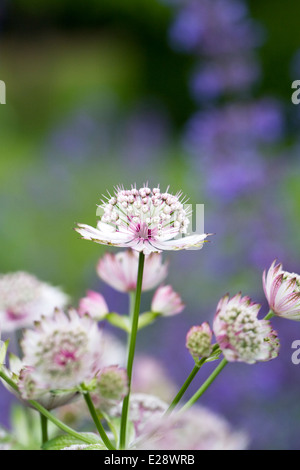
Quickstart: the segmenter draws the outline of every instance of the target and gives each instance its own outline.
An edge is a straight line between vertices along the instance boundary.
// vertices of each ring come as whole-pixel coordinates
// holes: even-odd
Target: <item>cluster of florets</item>
[[[254,363],[257,361],[267,361],[278,356],[279,343],[277,339],[277,333],[273,330],[269,321],[265,320],[260,320],[256,317],[260,308],[259,304],[253,303],[249,297],[242,297],[238,294],[230,300],[228,296],[223,297],[220,301],[218,305],[213,327],[218,343],[225,357],[229,361],[239,361],[249,363]]]
[[[155,229],[157,236],[163,236],[163,229],[172,227],[175,232],[185,234],[189,225],[188,212],[184,209],[183,204],[180,200],[181,194],[173,195],[167,192],[161,193],[159,186],[152,189],[145,187],[138,189],[133,187],[129,190],[117,188],[115,196],[111,197],[106,201],[102,201],[102,205],[99,206],[104,213],[101,218],[101,222],[112,224],[117,226],[120,231],[124,226],[127,228],[130,223],[137,224],[146,223],[140,230],[145,230],[147,225],[149,230]],[[146,239],[149,234],[145,234]]]

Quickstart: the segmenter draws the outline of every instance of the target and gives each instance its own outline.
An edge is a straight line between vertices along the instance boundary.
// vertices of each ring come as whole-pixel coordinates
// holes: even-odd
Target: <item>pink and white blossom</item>
[[[156,312],[164,316],[171,316],[179,313],[183,310],[185,306],[182,301],[180,295],[173,290],[172,286],[168,285],[164,286],[161,286],[156,290],[152,300],[151,307],[152,312]]]
[[[27,368],[30,368],[30,379],[36,382],[39,388],[46,390],[54,390],[58,389],[63,390],[71,389],[78,386],[83,382],[89,382],[95,375],[100,368],[101,352],[102,349],[101,344],[102,339],[96,323],[88,316],[80,317],[76,311],[70,309],[67,314],[60,310],[56,311],[53,317],[42,318],[41,322],[36,322],[34,330],[25,330],[21,343],[21,347],[24,353],[23,362]]]
[[[264,271],[263,276],[263,286],[265,294],[269,304],[269,306],[273,313],[281,317],[293,320],[300,321],[300,275],[283,271],[282,264],[276,264],[276,259],[269,268],[268,272]]]
[[[131,250],[126,250],[115,254],[111,253],[106,253],[99,261],[97,267],[97,273],[102,280],[115,289],[122,292],[126,292],[135,291],[137,282],[138,264],[138,252]],[[151,253],[145,257],[145,264],[144,268],[142,290],[145,291],[153,289],[163,281],[167,275],[168,269],[168,262],[163,263],[161,254],[157,253]]]
[[[96,321],[99,321],[105,318],[106,314],[110,312],[109,311],[107,304],[104,298],[100,293],[90,290],[89,290],[86,297],[80,299],[79,303],[78,312],[80,316],[84,316],[86,314]]]
[[[265,320],[259,320],[257,316],[260,309],[260,305],[253,302],[248,296],[242,297],[240,293],[230,299],[228,294],[219,301],[213,324],[213,330],[217,340],[226,360],[231,362],[234,361],[243,362],[251,364],[260,361],[267,361],[277,357],[279,348],[279,343],[276,332],[272,328],[270,322]]]
[[[186,237],[190,219],[190,209],[185,209],[181,193],[172,196],[168,191],[161,193],[159,186],[150,190],[146,185],[139,189],[133,186],[128,191],[121,187],[116,188],[114,195],[105,198],[99,207],[103,213],[100,220],[95,228],[85,224],[79,224],[75,230],[85,239],[106,245],[130,248],[145,254],[166,250],[201,249],[208,234],[194,234]]]
[[[40,281],[35,277],[30,274],[23,272],[7,273],[0,276],[0,326],[3,332],[10,332],[20,328],[28,327],[32,325],[34,321],[39,319],[42,315],[47,316],[52,315],[55,308],[64,308],[69,300],[68,296],[59,289],[48,284]]]

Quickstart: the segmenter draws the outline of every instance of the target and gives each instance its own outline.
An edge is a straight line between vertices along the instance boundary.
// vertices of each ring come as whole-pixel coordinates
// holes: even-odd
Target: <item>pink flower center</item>
[[[8,310],[7,312],[6,310],[6,315],[9,320],[14,321],[22,320],[26,318],[27,314],[25,313],[21,314],[21,313],[14,312],[10,310]]]
[[[144,241],[153,239],[153,238],[157,233],[157,228],[152,228],[151,230],[146,222],[139,223],[135,223],[131,222],[129,229],[133,232],[134,236],[134,238],[140,240]]]
[[[76,357],[75,351],[64,350],[62,349],[59,353],[55,355],[54,361],[57,365],[61,366],[65,366],[70,362],[74,362],[77,360]]]

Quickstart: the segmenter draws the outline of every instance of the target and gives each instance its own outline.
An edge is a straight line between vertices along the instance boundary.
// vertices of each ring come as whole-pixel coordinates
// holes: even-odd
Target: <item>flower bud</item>
[[[212,350],[212,346],[211,342],[212,338],[212,332],[208,323],[204,322],[199,326],[193,326],[187,334],[186,339],[186,346],[190,353],[194,357],[207,357],[211,354]]]

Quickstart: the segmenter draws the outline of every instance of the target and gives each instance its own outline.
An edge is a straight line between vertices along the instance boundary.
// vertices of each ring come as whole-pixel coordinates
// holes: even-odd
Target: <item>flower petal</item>
[[[194,249],[202,249],[206,237],[211,234],[195,234],[189,236],[178,239],[165,241],[161,241],[158,239],[151,241],[151,245],[156,248],[160,250],[171,250]]]

